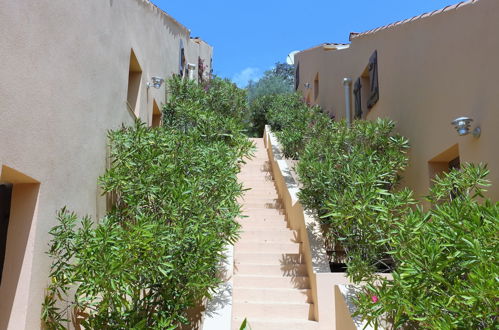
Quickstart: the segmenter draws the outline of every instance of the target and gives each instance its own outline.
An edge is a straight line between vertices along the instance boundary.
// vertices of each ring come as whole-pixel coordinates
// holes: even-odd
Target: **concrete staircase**
[[[240,201],[243,206],[243,213],[246,217],[239,219],[242,226],[242,235],[234,249],[234,268],[232,318],[232,329],[237,330],[246,317],[252,330],[309,330],[318,328],[317,322],[311,321],[313,306],[311,302],[310,283],[300,249],[301,244],[296,233],[288,228],[271,175],[267,153],[262,139],[252,139],[257,148],[255,156],[244,165],[239,177],[245,188],[251,188]]]

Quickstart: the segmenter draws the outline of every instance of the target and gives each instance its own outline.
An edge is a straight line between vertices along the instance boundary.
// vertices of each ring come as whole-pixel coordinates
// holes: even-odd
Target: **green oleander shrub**
[[[223,141],[241,151],[240,156],[244,155],[246,151],[251,145],[245,134],[247,129],[247,108],[245,91],[237,88],[231,81],[216,78],[211,80],[202,87],[193,82],[175,77],[168,81],[169,96],[167,104],[163,108],[163,124],[182,132],[195,131],[209,141]]]
[[[333,122],[314,115],[314,111],[300,103],[299,96],[290,97],[270,97],[260,100],[265,106],[260,107],[284,149],[286,157],[299,158],[296,168],[301,184],[299,198],[305,209],[317,214],[326,242],[331,242],[336,253],[332,261],[346,262],[348,275],[353,282],[361,284],[361,293],[356,297],[357,313],[373,327],[413,329],[497,329],[499,325],[498,279],[499,265],[497,259],[499,248],[499,204],[483,197],[483,187],[489,185],[485,178],[488,172],[484,165],[467,165],[461,170],[454,170],[435,180],[428,199],[432,206],[427,212],[413,199],[411,190],[400,188],[401,175],[407,166],[408,139],[394,133],[395,123],[384,118],[373,121],[354,121],[349,129],[343,121]],[[392,272],[393,280],[383,276],[379,272]]]
[[[267,114],[269,110],[272,105],[276,95],[264,95],[257,98],[251,102],[249,109],[250,117],[249,121],[250,123],[250,132],[253,136],[262,137],[265,127],[268,123],[267,118]]]
[[[391,254],[399,261],[399,266],[393,271],[393,280],[379,278],[365,287],[357,302],[359,313],[372,325],[376,326],[385,321],[392,323],[394,328],[463,329],[496,329],[499,324],[498,288],[499,264],[497,259],[499,250],[499,203],[483,198],[483,188],[489,184],[485,178],[488,172],[485,166],[467,165],[461,171],[455,170],[435,180],[428,199],[432,204],[432,208],[426,212],[419,208],[395,222],[389,234],[381,243],[389,244],[392,248]]]
[[[113,196],[114,205],[104,218],[96,223],[88,217],[80,217],[64,208],[58,214],[59,224],[51,230],[52,239],[48,253],[52,259],[50,280],[42,310],[43,325],[50,329],[65,329],[69,322],[77,323],[88,329],[174,329],[188,322],[188,310],[210,295],[220,284],[219,271],[226,245],[234,242],[238,239],[239,225],[235,220],[241,212],[237,199],[244,191],[236,176],[245,157],[251,155],[252,143],[245,137],[243,128],[244,94],[234,90],[234,85],[222,80],[216,80],[209,86],[201,86],[175,78],[169,82],[170,98],[166,106],[162,127],[150,128],[139,122],[132,126],[109,132],[112,165],[99,180],[103,191]],[[69,314],[73,320],[66,320]]]
[[[380,270],[389,271],[395,266],[389,254],[391,247],[385,240],[391,229],[392,223],[405,215],[413,202],[411,192],[406,189],[399,189],[400,174],[407,165],[407,151],[409,147],[407,139],[392,132],[395,125],[391,120],[379,119],[375,121],[354,121],[350,129],[344,121],[330,123],[309,140],[296,168],[302,185],[298,197],[305,208],[314,212],[319,216],[325,238],[334,243],[336,250],[340,249],[345,253],[341,255],[342,260],[335,260],[338,256],[333,256],[333,261],[346,261],[348,275],[356,282],[370,277],[372,273]]]
[[[299,92],[292,94],[287,94],[277,95],[265,100],[272,100],[266,111],[267,124],[271,125],[272,129],[282,146],[284,155],[289,158],[298,159],[309,141],[315,133],[320,131],[330,120],[326,114],[322,113],[320,107],[317,106],[311,107],[304,103]]]

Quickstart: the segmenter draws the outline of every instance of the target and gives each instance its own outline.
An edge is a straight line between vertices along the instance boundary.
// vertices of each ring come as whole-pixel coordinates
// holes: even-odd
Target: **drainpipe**
[[[345,92],[345,112],[347,127],[351,127],[351,91],[352,79],[350,78],[344,78],[343,80],[343,84]]]

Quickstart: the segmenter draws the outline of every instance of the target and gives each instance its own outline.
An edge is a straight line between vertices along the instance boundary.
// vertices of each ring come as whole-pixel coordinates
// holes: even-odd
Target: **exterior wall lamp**
[[[472,118],[466,117],[459,117],[452,121],[451,124],[455,126],[455,128],[460,136],[464,136],[469,134],[470,132],[471,124],[473,120]],[[472,134],[475,138],[479,138],[481,134],[481,130],[480,127],[476,127],[473,131]]]
[[[304,83],[304,87],[308,89],[312,88],[311,87],[311,83],[307,82],[308,83]]]
[[[151,82],[147,82],[147,87],[155,87],[153,88],[159,89],[164,81],[164,79],[159,77],[154,76],[151,78]]]

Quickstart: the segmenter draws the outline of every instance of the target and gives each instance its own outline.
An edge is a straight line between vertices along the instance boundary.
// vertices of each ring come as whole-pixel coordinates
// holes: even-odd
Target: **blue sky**
[[[285,61],[287,54],[294,50],[302,50],[324,42],[348,42],[349,32],[360,32],[384,25],[457,3],[459,0],[387,0],[377,1],[369,0],[277,1],[273,0],[233,1],[209,0],[211,1],[151,0],[157,5],[190,29],[192,37],[199,36],[214,47],[214,71],[217,75],[231,79],[237,83],[240,87],[244,87],[249,79],[256,80],[277,61]]]

